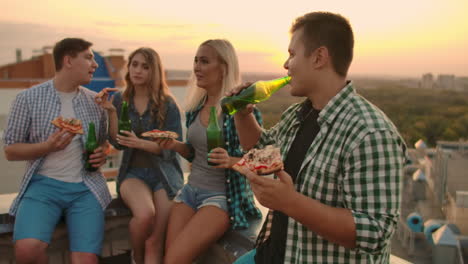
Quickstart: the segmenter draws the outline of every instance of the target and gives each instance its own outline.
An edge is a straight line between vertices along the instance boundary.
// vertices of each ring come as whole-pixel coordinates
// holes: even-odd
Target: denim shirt
[[[232,169],[225,169],[226,187],[226,196],[229,210],[231,229],[244,229],[249,227],[248,221],[247,217],[261,218],[261,211],[256,207],[252,191],[250,185],[244,176]],[[225,147],[229,155],[233,157],[243,157],[243,152],[241,149],[239,140],[235,126],[234,117],[223,113],[223,132],[225,143]],[[186,114],[186,122],[187,132],[189,126],[193,123],[203,106],[201,103],[194,111],[188,112]],[[254,112],[255,118],[260,125],[262,124],[262,120],[260,112],[255,107]],[[192,148],[192,155],[186,160],[190,161],[193,160],[194,155],[194,151]]]
[[[154,129],[167,130],[176,132],[179,136],[178,140],[182,140],[181,116],[178,108],[175,102],[172,98],[168,98],[165,106],[166,108],[166,115],[163,128],[159,126],[158,121],[153,119],[150,112],[152,102],[151,100],[148,104],[147,110],[140,116],[131,99],[129,103],[129,115],[132,125],[132,130],[135,130],[140,124],[143,131],[149,131]],[[180,164],[179,157],[174,151],[168,150],[162,150],[161,154],[148,153],[153,164],[153,168],[157,170],[161,176],[162,181],[169,198],[172,199],[180,188],[183,186],[183,173]],[[119,192],[121,182],[125,179],[134,149],[130,148],[125,148],[123,151],[123,155],[117,179],[117,191]],[[121,93],[115,93],[113,103],[116,108],[118,117],[120,117],[121,108],[123,99]],[[117,149],[122,149],[117,143],[117,142],[110,137],[109,138],[110,143]]]

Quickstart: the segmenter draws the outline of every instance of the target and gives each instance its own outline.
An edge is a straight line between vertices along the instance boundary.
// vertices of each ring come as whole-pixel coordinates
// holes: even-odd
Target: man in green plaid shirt
[[[400,209],[400,185],[406,154],[405,144],[392,122],[376,107],[357,94],[352,83],[345,78],[353,56],[354,39],[352,29],[347,19],[337,14],[322,12],[312,12],[296,19],[291,29],[292,36],[289,47],[289,57],[284,65],[291,77],[291,95],[305,97],[304,102],[292,105],[283,114],[279,123],[269,130],[261,130],[251,113],[252,105],[234,115],[242,147],[246,150],[255,147],[260,148],[272,143],[280,147],[285,169],[277,173],[275,179],[259,176],[246,169],[244,171],[259,202],[271,210],[257,240],[256,248],[240,258],[235,263],[389,263],[390,241],[396,227]],[[234,89],[234,93],[244,88]]]

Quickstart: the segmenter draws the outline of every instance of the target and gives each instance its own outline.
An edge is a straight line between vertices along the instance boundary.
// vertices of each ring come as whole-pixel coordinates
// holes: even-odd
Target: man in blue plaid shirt
[[[104,209],[110,201],[111,197],[104,178],[101,172],[89,172],[84,169],[83,153],[88,131],[88,124],[93,121],[96,125],[96,131],[99,144],[104,144],[107,137],[107,117],[101,108],[93,102],[96,93],[81,86],[91,81],[94,72],[98,66],[94,58],[90,42],[81,39],[67,38],[57,43],[53,51],[56,73],[53,79],[30,88],[20,93],[12,104],[4,137],[6,159],[11,161],[20,160],[28,161],[26,171],[22,181],[21,188],[10,210],[10,215],[16,215],[13,236],[15,247],[16,263],[49,263],[46,251],[57,223],[63,217],[67,225],[71,256],[71,263],[98,263],[98,256],[101,252],[104,229]],[[84,135],[74,134],[54,127],[50,122],[58,116],[82,120]],[[95,167],[99,167],[105,163],[106,156],[100,146],[90,157],[90,163]]]
[[[291,77],[291,95],[306,98],[303,102],[290,106],[283,114],[279,123],[269,130],[263,130],[257,125],[249,107],[235,115],[235,122],[242,147],[246,149],[274,144],[280,148],[284,163],[284,171],[276,172],[276,179],[258,176],[245,168],[244,172],[259,202],[271,210],[258,237],[256,248],[239,259],[236,263],[389,263],[390,241],[396,227],[400,209],[400,186],[403,166],[406,156],[405,144],[391,121],[377,108],[356,93],[351,82],[346,78],[353,56],[354,39],[352,29],[347,19],[339,15],[325,12],[313,12],[298,18],[293,24],[291,30],[292,36],[289,47],[289,57],[284,65]],[[234,92],[246,87],[238,87]]]

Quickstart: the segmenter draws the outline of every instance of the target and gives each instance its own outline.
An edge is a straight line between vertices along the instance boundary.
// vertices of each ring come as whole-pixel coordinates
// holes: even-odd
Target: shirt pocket
[[[339,167],[338,164],[338,159],[325,159],[322,157],[318,157],[309,162],[301,173],[304,177],[302,192],[306,195],[312,198],[330,206],[337,206],[339,198],[342,192],[342,187]]]

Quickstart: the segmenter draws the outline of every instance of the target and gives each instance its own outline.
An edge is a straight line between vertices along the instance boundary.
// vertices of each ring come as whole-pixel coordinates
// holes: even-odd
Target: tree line
[[[464,92],[430,89],[410,88],[399,85],[395,83],[383,82],[383,84],[371,89],[358,89],[358,93],[377,106],[391,119],[398,129],[408,146],[412,147],[417,140],[423,139],[429,147],[434,147],[438,140],[456,141],[461,140],[466,140],[468,137],[468,93]],[[290,97],[288,89],[283,89],[274,95],[267,101],[258,105],[262,113],[265,128],[269,128],[279,121],[281,114],[287,107],[293,103],[302,101],[305,98]]]

